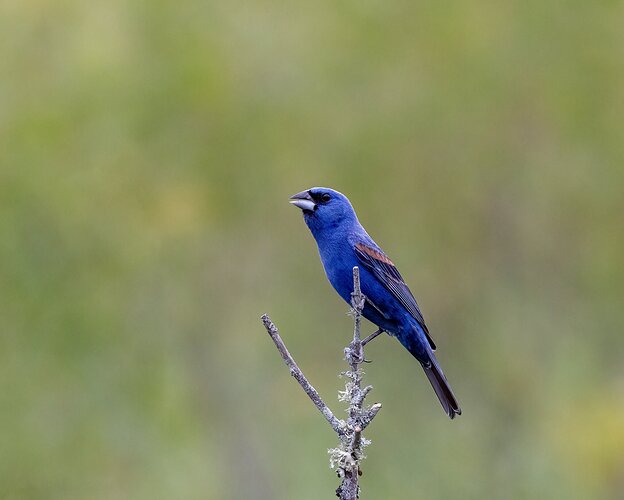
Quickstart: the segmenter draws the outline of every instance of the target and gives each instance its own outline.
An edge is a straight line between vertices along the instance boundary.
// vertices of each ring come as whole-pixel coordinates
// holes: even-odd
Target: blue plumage
[[[316,187],[291,196],[291,203],[302,209],[304,219],[317,243],[321,260],[328,279],[340,296],[349,304],[353,287],[352,268],[357,265],[360,269],[361,289],[367,300],[362,315],[383,330],[396,337],[421,364],[446,413],[451,419],[462,412],[433,352],[436,347],[430,335],[416,300],[391,260],[376,244],[361,225],[349,200],[342,194],[332,189]]]

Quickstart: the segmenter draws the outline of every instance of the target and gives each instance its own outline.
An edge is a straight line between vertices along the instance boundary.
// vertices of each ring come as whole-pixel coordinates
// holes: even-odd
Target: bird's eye
[[[328,193],[324,193],[323,195],[322,193],[321,199],[323,202],[327,202],[330,201],[331,197]]]

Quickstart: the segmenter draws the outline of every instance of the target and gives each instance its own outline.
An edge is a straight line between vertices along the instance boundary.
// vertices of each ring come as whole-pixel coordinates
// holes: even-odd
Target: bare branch
[[[362,429],[365,429],[375,417],[379,411],[382,407],[381,403],[376,403],[371,405],[362,417]]]
[[[356,450],[360,448],[361,444],[361,434],[363,429],[359,426],[354,427],[353,439],[351,445],[352,449]]]
[[[342,484],[336,489],[336,495],[342,500],[358,500],[360,491],[359,480],[361,474],[360,463],[365,458],[363,449],[371,442],[362,436],[363,431],[375,417],[381,408],[381,403],[376,403],[365,409],[364,400],[373,388],[369,385],[362,388],[362,379],[363,373],[359,366],[365,361],[363,346],[382,332],[381,329],[365,339],[361,341],[360,332],[362,312],[367,298],[361,293],[359,271],[358,267],[353,267],[354,290],[351,296],[351,309],[350,313],[354,320],[353,340],[344,350],[345,357],[350,369],[342,374],[347,380],[344,391],[339,391],[339,400],[349,402],[347,421],[339,420],[335,416],[306,378],[288,351],[278,332],[277,328],[266,314],[262,316],[263,323],[291,373],[341,439],[339,447],[328,450],[330,457],[330,466],[335,469]]]
[[[314,387],[309,382],[290,354],[279,334],[277,328],[266,313],[261,318],[268,333],[275,344],[282,358],[290,370],[291,375],[296,379],[302,388],[320,411],[336,433],[341,437],[344,433],[345,422],[337,418],[322,399]]]

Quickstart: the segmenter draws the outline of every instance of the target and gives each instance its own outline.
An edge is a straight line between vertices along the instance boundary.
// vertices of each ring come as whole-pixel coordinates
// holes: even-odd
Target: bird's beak
[[[310,191],[303,191],[290,197],[289,201],[292,204],[303,210],[313,211],[315,207],[315,204],[309,192]]]

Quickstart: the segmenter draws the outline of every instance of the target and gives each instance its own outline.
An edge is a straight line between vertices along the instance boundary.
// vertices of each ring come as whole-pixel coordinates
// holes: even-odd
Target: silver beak
[[[303,210],[313,211],[315,207],[315,204],[309,192],[307,191],[303,191],[290,197],[289,202],[294,205]]]

